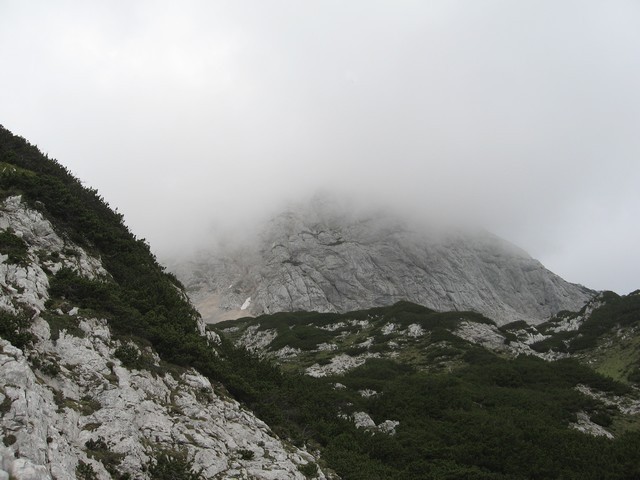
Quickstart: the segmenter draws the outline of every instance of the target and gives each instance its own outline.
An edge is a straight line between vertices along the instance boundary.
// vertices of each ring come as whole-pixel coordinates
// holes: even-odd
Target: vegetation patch
[[[141,355],[138,347],[131,343],[126,343],[116,348],[114,356],[122,362],[123,366],[130,368],[139,368]]]
[[[314,478],[317,476],[318,472],[318,465],[312,462],[309,462],[309,463],[301,465],[298,466],[298,470],[304,475],[308,478]]]
[[[0,389],[0,393],[2,393],[4,397],[3,401],[1,402],[0,403],[0,415],[4,416],[4,415],[10,411],[12,404],[12,399],[8,397],[4,391],[4,390]]]
[[[545,353],[551,351],[563,353],[568,353],[571,340],[575,338],[578,334],[576,331],[562,331],[556,333],[552,336],[537,342],[530,344],[530,348],[539,353]]]
[[[110,450],[103,438],[100,437],[96,440],[92,439],[88,440],[85,444],[87,456],[102,463],[106,470],[111,474],[113,478],[119,479],[124,477],[119,473],[118,468],[125,456],[124,454],[113,452]]]
[[[631,327],[640,324],[640,295],[629,295],[621,297],[613,292],[603,292],[601,299],[605,303],[590,314],[590,317],[583,322],[578,331],[579,335],[570,342],[569,351],[573,353],[586,349],[596,347],[599,338],[615,328]]]
[[[79,400],[65,397],[62,392],[58,390],[54,390],[54,401],[58,407],[58,411],[60,412],[65,408],[69,408],[78,412],[85,416],[89,416],[101,408],[101,404],[96,400],[86,395]]]
[[[47,322],[49,324],[51,339],[57,341],[59,338],[61,331],[66,331],[67,334],[80,338],[85,338],[85,333],[79,326],[81,321],[76,317],[68,315],[61,315],[48,311],[43,313],[42,316]]]
[[[97,480],[98,478],[97,474],[91,464],[84,462],[81,459],[75,469],[76,479],[79,480]]]
[[[334,337],[334,333],[309,325],[298,325],[278,331],[278,336],[273,340],[269,346],[270,350],[276,351],[286,346],[303,350],[314,350],[319,344],[331,341]]]
[[[193,461],[188,459],[188,453],[184,450],[163,450],[156,453],[155,457],[150,462],[147,466],[147,470],[151,478],[155,480],[204,480],[201,472],[194,471]]]
[[[239,455],[240,459],[247,461],[251,460],[254,458],[255,454],[252,450],[244,449],[240,449],[236,451],[238,455]]]
[[[16,315],[4,310],[0,310],[0,337],[7,340],[16,347],[23,350],[34,341],[34,335],[29,331],[30,323],[28,317],[24,314],[20,314]]]
[[[42,362],[38,368],[41,372],[46,375],[50,377],[56,377],[61,371],[60,364],[56,361],[46,360]]]
[[[15,234],[15,232],[10,228],[0,232],[0,253],[4,254],[8,256],[7,262],[11,264],[26,265],[28,262],[28,249],[27,245],[22,238]]]

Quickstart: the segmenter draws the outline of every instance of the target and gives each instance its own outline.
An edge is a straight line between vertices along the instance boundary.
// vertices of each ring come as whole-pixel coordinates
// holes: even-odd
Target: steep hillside
[[[522,320],[531,323],[539,323],[561,310],[578,310],[596,293],[582,286],[568,283],[548,270],[521,250],[490,234],[425,230],[396,217],[380,212],[363,213],[349,210],[321,196],[277,216],[265,225],[255,242],[201,254],[191,261],[176,265],[175,271],[184,283],[206,321],[217,321],[241,316],[300,310],[326,312],[343,312],[375,306],[388,306],[402,300],[414,302],[439,311],[470,310],[481,313],[501,324]]]
[[[612,292],[602,292],[578,312],[562,312],[543,324],[536,327],[540,334],[539,340],[531,347],[540,352],[568,354],[581,359],[603,374],[624,382],[640,383],[640,291],[636,291],[622,297]]]
[[[277,438],[269,427],[233,399],[221,381],[228,381],[229,390],[247,400],[252,400],[251,373],[239,377],[231,356],[238,355],[211,334],[206,335],[204,325],[174,277],[163,272],[144,241],[135,238],[96,192],[85,188],[58,163],[44,157],[36,148],[0,127],[0,437],[0,477],[19,480],[108,479],[185,479],[220,478],[303,479],[309,476],[326,478],[317,468],[313,456]],[[249,361],[244,363],[259,374],[265,366]]]

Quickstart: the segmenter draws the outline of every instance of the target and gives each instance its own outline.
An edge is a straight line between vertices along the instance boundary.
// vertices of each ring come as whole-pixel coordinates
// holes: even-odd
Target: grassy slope
[[[577,330],[569,332],[560,332],[532,346],[540,351],[559,351],[569,353],[605,375],[617,380],[628,383],[640,383],[640,293],[634,292],[625,296],[620,296],[612,292],[605,292],[600,297],[601,305],[588,315],[583,311],[574,313],[563,312],[559,317],[537,327],[542,331],[548,330],[562,318],[588,317]]]

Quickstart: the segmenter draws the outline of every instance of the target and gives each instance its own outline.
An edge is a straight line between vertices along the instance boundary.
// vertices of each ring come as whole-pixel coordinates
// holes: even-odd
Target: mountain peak
[[[253,240],[230,247],[201,252],[197,259],[181,264],[176,270],[207,321],[215,321],[280,311],[312,310],[322,312],[343,312],[376,306],[384,306],[407,300],[438,310],[473,310],[488,316],[501,324],[521,320],[531,323],[539,323],[559,311],[578,309],[595,293],[587,288],[564,281],[516,246],[487,232],[410,219],[394,212],[323,194],[312,197],[309,201],[293,204],[264,223]]]

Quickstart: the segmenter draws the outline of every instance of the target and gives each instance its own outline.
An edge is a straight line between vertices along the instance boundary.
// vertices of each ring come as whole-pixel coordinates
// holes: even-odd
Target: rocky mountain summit
[[[375,306],[391,305],[398,301],[407,300],[439,311],[470,310],[482,313],[500,324],[521,320],[536,325],[561,310],[578,310],[596,293],[587,288],[564,281],[526,253],[505,241],[486,232],[438,231],[421,228],[388,213],[350,210],[323,196],[292,208],[271,219],[252,242],[202,253],[192,260],[176,266],[174,270],[185,285],[193,301],[208,322],[281,311],[343,312]]]

